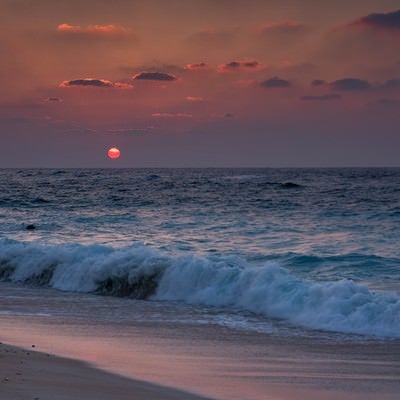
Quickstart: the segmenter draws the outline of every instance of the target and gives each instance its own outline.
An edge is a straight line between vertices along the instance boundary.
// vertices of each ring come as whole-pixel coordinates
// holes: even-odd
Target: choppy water
[[[49,286],[63,290],[158,300],[175,307],[177,301],[188,303],[200,310],[209,310],[210,323],[230,312],[231,321],[238,321],[241,329],[252,328],[252,315],[279,329],[280,324],[310,329],[400,338],[400,169],[188,169],[166,170],[133,169],[47,170],[0,170],[0,276],[2,280],[37,286]],[[27,224],[33,224],[37,229],[27,230]]]

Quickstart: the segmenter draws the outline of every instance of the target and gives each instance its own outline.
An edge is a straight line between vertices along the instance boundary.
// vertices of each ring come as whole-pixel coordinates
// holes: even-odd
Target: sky
[[[0,0],[0,167],[51,167],[315,167],[400,166],[400,4],[398,0],[275,0]],[[121,158],[110,160],[106,151],[114,146],[121,150]]]

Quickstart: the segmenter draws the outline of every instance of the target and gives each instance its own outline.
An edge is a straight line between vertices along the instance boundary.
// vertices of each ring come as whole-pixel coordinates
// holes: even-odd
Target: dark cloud
[[[372,86],[368,81],[357,78],[344,78],[332,82],[328,85],[334,90],[345,91],[364,91],[368,90],[372,88]]]
[[[323,101],[338,100],[342,99],[342,96],[338,94],[328,94],[324,95],[308,95],[300,97],[300,100],[305,101]]]
[[[59,86],[64,88],[69,87],[89,87],[106,88],[127,89],[131,89],[134,87],[130,83],[120,82],[116,82],[114,83],[108,80],[101,79],[83,78],[85,79],[80,79],[65,81],[62,82]],[[57,101],[56,99],[52,101]],[[55,99],[57,98],[52,98]]]
[[[166,81],[174,81],[177,79],[174,75],[166,73],[160,72],[142,72],[133,76],[134,81],[135,80],[145,80]]]
[[[60,85],[60,87],[82,86],[86,87],[90,87],[109,88],[114,87],[114,84],[110,81],[102,79],[83,78],[85,79],[79,79],[67,81],[63,81]]]
[[[362,27],[369,28],[373,28],[383,30],[396,31],[400,32],[400,9],[392,12],[382,13],[376,13],[370,14],[357,20],[350,24],[350,26]]]
[[[326,81],[324,80],[318,79],[316,79],[312,81],[311,84],[313,86],[322,86],[326,84]]]
[[[293,85],[292,84],[290,81],[282,79],[278,77],[275,77],[268,79],[260,83],[260,86],[264,88],[287,88]]]
[[[247,68],[256,68],[260,66],[260,63],[258,61],[254,60],[252,61],[242,62],[242,65]]]
[[[391,89],[400,88],[400,79],[389,79],[391,80],[387,80],[381,87],[387,89]]]
[[[217,69],[221,72],[235,71],[246,70],[253,70],[257,69],[261,67],[261,63],[255,60],[250,60],[248,61],[232,61],[228,63],[219,65]]]
[[[240,62],[232,61],[232,62],[225,64],[225,67],[229,69],[233,69],[240,68],[241,65]]]
[[[231,119],[235,118],[235,114],[231,112],[227,112],[225,113],[213,113],[210,115],[212,118],[225,119]]]
[[[312,81],[312,86],[321,86],[327,84],[331,89],[341,91],[365,91],[369,90],[390,89],[395,89],[400,88],[400,79],[390,79],[383,83],[378,82],[373,84],[366,80],[358,78],[342,78],[329,83],[325,83],[325,81],[316,80]]]

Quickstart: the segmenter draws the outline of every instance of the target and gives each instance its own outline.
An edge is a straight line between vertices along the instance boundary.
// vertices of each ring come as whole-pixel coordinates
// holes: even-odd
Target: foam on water
[[[292,324],[314,329],[386,337],[400,337],[400,298],[398,294],[386,292],[374,293],[367,286],[358,284],[350,280],[342,280],[334,282],[317,282],[303,279],[272,261],[255,264],[247,262],[238,256],[216,256],[204,257],[193,255],[167,255],[143,245],[138,245],[119,248],[97,245],[49,245],[2,240],[0,244],[0,279],[25,284],[47,286],[62,290],[168,301],[183,301],[194,305],[222,306],[237,310],[247,310],[266,317],[284,320]]]

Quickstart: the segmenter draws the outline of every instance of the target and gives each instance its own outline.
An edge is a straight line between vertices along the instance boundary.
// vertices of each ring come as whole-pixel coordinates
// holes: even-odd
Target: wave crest
[[[175,257],[164,255],[142,244],[118,249],[97,245],[39,245],[5,240],[0,242],[0,280],[47,286],[62,290],[146,299],[150,298],[166,301],[183,301],[191,304],[230,307],[234,309],[247,310],[267,317],[285,320],[293,324],[314,329],[389,337],[400,337],[400,297],[393,293],[373,293],[365,286],[346,280],[334,282],[317,282],[301,279],[272,261],[259,265],[251,265],[239,257],[229,256],[200,257],[195,255]]]

